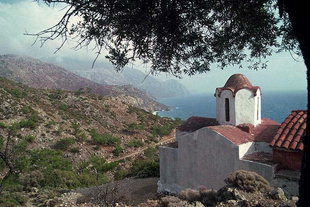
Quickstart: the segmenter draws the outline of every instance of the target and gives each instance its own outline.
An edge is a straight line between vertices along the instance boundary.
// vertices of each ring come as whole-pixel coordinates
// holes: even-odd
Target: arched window
[[[230,114],[229,103],[229,99],[227,98],[225,98],[225,116],[226,122],[229,122],[230,120]]]

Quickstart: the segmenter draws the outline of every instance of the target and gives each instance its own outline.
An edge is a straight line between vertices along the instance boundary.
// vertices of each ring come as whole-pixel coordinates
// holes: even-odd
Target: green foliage
[[[114,148],[113,152],[114,156],[118,156],[123,152],[123,148],[119,145],[121,144],[117,144]]]
[[[112,170],[116,167],[118,166],[118,162],[109,162],[111,163],[106,162],[105,158],[97,157],[99,156],[92,155],[88,160],[81,163],[78,168],[80,172],[81,171],[86,171],[90,170],[95,171],[95,172],[101,174],[99,173],[104,173],[108,171]]]
[[[145,157],[149,159],[153,159],[154,160],[159,159],[158,153],[159,155],[158,148],[156,147],[148,147],[144,152]]]
[[[76,154],[80,152],[79,148],[75,147],[73,148],[71,148],[70,151],[71,153],[75,153]]]
[[[116,137],[112,135],[107,133],[103,134],[100,134],[95,131],[97,130],[92,129],[91,132],[90,132],[93,143],[100,145],[104,145],[115,146],[118,144],[120,144],[121,140],[119,137]]]
[[[127,130],[131,131],[135,131],[144,130],[145,128],[144,124],[130,123],[132,124],[128,124],[127,126]]]
[[[139,148],[137,147],[142,147],[144,145],[142,141],[137,139],[132,139],[134,140],[130,140],[127,145],[130,147]]]
[[[28,114],[34,111],[31,106],[23,106],[22,110],[21,108],[22,113],[27,114]]]
[[[1,122],[0,123],[0,128],[4,129],[8,127],[7,126],[5,123]]]
[[[7,92],[11,94],[11,95],[16,97],[19,98],[23,98],[27,96],[27,93],[24,91],[18,88],[14,88],[10,89],[7,89]]]
[[[45,126],[45,127],[50,128],[58,123],[54,121],[49,121]]]
[[[17,192],[21,192],[23,190],[23,186],[19,181],[18,176],[14,174],[11,174],[5,181],[2,186],[2,190],[4,191]]]
[[[122,169],[118,169],[114,174],[114,179],[117,180],[121,180],[125,178],[126,176],[127,178],[128,172],[127,171]]]
[[[21,206],[25,204],[27,202],[28,198],[22,194],[18,192],[13,192],[11,193],[9,192],[5,192],[1,194],[0,199],[0,206],[3,207],[10,207]]]
[[[26,141],[30,143],[32,143],[36,138],[36,136],[34,135],[27,135],[25,138]]]
[[[62,152],[53,150],[51,149],[41,149],[37,150],[33,150],[31,153],[31,160],[30,158],[32,168],[45,170],[49,171],[54,169],[67,170],[69,171],[72,170],[72,163],[68,160],[64,158]]]
[[[132,165],[128,173],[128,176],[147,177],[159,177],[159,160],[145,159],[141,160],[136,160]]]
[[[69,105],[65,104],[61,104],[59,107],[60,110],[66,111],[71,107]]]
[[[75,140],[72,138],[64,138],[59,140],[54,144],[53,148],[59,150],[66,150],[70,147],[69,146],[75,143]]]
[[[165,124],[167,125],[156,125],[152,127],[152,134],[155,136],[165,136],[170,134],[174,128],[174,125],[170,124]]]
[[[62,97],[62,91],[58,89],[58,90],[55,91],[49,94],[48,97],[52,100],[60,100]]]

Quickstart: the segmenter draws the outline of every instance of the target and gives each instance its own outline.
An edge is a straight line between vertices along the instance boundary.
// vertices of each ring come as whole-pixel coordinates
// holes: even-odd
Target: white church
[[[186,123],[177,129],[176,138],[176,142],[168,145],[160,147],[160,179],[158,183],[158,192],[164,192],[177,193],[186,188],[198,189],[203,186],[208,188],[217,190],[224,186],[224,179],[231,173],[237,170],[242,169],[256,172],[266,178],[269,182],[281,184],[276,178],[278,164],[273,160],[273,148],[270,144],[274,139],[282,125],[272,120],[261,117],[261,89],[257,86],[253,86],[247,78],[241,74],[233,74],[227,81],[224,87],[220,87],[215,89],[216,105],[216,118],[192,117],[187,120]],[[294,171],[296,178],[288,191],[292,194],[298,193],[298,173]]]

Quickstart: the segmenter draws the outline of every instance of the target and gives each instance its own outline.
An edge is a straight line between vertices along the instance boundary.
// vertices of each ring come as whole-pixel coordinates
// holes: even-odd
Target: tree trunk
[[[293,29],[301,50],[307,70],[307,74],[308,108],[309,112],[310,96],[310,89],[309,85],[310,77],[310,24],[310,13],[309,2],[301,0],[284,0],[283,2],[284,10],[288,13],[290,21],[292,24]],[[304,152],[301,172],[301,176],[299,184],[299,198],[298,207],[304,207],[309,206],[310,200],[310,195],[306,195],[310,193],[310,162],[309,164],[310,158],[309,150],[310,140],[310,120],[308,117],[307,121],[306,136],[303,137],[304,148]]]

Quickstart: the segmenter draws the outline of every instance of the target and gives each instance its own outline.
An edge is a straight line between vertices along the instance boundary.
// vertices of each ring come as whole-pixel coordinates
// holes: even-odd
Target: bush
[[[142,141],[137,139],[132,139],[134,140],[130,140],[127,145],[130,147],[139,148],[137,147],[142,147],[143,146],[143,142]]]
[[[75,140],[72,138],[64,138],[59,140],[54,144],[53,148],[59,150],[66,150],[70,147],[69,146],[75,143]]]
[[[7,126],[5,123],[1,122],[0,123],[0,128],[4,129],[8,127]]]
[[[0,206],[3,207],[10,207],[21,206],[25,204],[27,202],[28,198],[20,193],[16,192],[13,193],[5,192],[0,196]]]
[[[115,146],[113,152],[114,156],[119,156],[123,151],[123,149],[119,144]]]
[[[26,92],[21,90],[22,89],[16,88],[12,88],[14,89],[7,89],[7,92],[14,96],[18,98],[23,98],[27,96],[27,93]]]
[[[26,141],[30,143],[31,143],[37,138],[33,135],[27,135],[25,138]]]
[[[70,151],[72,153],[79,153],[80,152],[79,148],[75,147],[73,148],[71,148]]]
[[[31,159],[31,165],[33,170],[38,169],[53,170],[51,169],[71,170],[72,170],[72,163],[64,158],[62,153],[60,151],[56,151],[51,149],[40,149],[38,150],[34,150],[31,152],[31,156],[30,161]]]
[[[235,187],[241,190],[248,192],[253,192],[258,191],[262,192],[271,189],[269,182],[264,178],[255,172],[242,170],[238,170],[240,171],[236,171],[228,176],[225,180],[225,184],[226,183],[228,187]]]
[[[103,134],[100,134],[95,131],[96,130],[91,130],[91,137],[94,144],[104,145],[115,146],[121,142],[120,138],[107,133]]]
[[[155,125],[152,129],[152,134],[156,136],[165,136],[170,134],[175,127],[176,126],[169,124],[167,124],[162,126],[160,125]]]
[[[145,128],[146,127],[142,124],[132,123],[127,125],[127,130],[132,131],[144,130]]]
[[[21,109],[22,113],[27,114],[28,114],[34,111],[31,106],[25,106]]]
[[[143,160],[137,160],[133,163],[131,168],[130,169],[128,174],[129,176],[146,177],[159,177],[159,161],[157,160],[152,160],[147,159]]]
[[[70,107],[70,106],[65,104],[61,104],[59,107],[60,110],[67,111]]]

